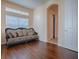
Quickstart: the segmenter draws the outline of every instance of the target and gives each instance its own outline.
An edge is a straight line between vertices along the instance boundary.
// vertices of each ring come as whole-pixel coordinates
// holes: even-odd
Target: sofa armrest
[[[6,41],[8,41],[9,37],[6,33]]]
[[[36,33],[35,31],[33,35],[38,35],[37,31]]]

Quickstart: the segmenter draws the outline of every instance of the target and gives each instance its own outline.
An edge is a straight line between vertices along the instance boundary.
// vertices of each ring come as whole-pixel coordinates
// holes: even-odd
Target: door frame
[[[54,4],[50,5],[47,9],[47,43],[50,39],[49,35],[50,37],[50,33],[48,32],[50,32],[49,23],[49,14],[50,16],[49,12],[50,14],[49,9],[53,7],[53,6],[57,6],[57,14],[58,12],[58,4]],[[57,32],[56,37],[58,40],[58,13],[57,16]]]

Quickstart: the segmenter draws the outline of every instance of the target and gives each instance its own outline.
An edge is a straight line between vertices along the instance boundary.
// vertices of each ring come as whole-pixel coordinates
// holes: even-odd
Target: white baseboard
[[[69,47],[65,47],[61,45],[58,45],[58,46],[68,49],[72,51],[79,52],[77,50],[68,48]]]
[[[76,50],[74,50],[63,46],[59,44],[55,44],[57,45],[64,48],[68,49],[75,52],[79,52]],[[47,42],[47,41],[40,40],[40,41]],[[51,44],[53,44],[52,42]]]

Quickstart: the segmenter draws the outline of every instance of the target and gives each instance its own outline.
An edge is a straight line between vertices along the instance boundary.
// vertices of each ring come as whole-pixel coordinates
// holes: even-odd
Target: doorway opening
[[[50,6],[47,8],[47,19],[48,17],[47,22],[47,36],[48,40],[46,40],[50,43],[57,44],[58,42],[58,5],[56,4],[54,4]]]

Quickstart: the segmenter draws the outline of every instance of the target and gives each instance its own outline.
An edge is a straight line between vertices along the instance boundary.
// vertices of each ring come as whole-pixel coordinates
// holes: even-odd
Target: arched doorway
[[[47,10],[47,18],[48,16],[47,25],[47,34],[48,42],[51,43],[57,44],[58,42],[58,5],[56,4],[52,4],[54,5],[49,6]]]

